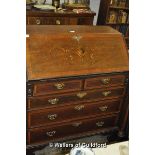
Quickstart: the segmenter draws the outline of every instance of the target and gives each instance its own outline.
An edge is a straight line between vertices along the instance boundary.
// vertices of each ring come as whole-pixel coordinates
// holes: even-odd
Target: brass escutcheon
[[[57,116],[57,114],[49,114],[48,117],[49,120],[55,120]]]
[[[105,91],[107,92],[102,92],[102,93],[105,97],[111,94],[111,91]]]
[[[98,122],[95,124],[99,127],[102,127],[104,124],[104,122]]]
[[[79,92],[81,93],[77,93],[77,97],[81,98],[81,99],[85,97],[87,94],[86,92]]]
[[[110,80],[110,78],[104,78],[100,80],[103,82],[101,83],[105,84],[109,84]]]
[[[75,36],[71,37],[79,42],[81,40],[82,36],[78,35],[73,35]]]
[[[77,105],[79,106],[75,106],[74,109],[78,111],[82,111],[80,110],[84,109],[85,106],[83,105]]]
[[[56,20],[56,25],[60,25],[61,23],[61,21],[60,20]]]
[[[57,98],[53,98],[55,99],[49,99],[48,102],[53,105],[58,103],[59,99]]]
[[[46,132],[46,135],[50,137],[55,136],[53,135],[57,132],[55,131],[48,131],[50,132]]]
[[[36,24],[38,25],[42,24],[41,23],[40,19],[36,19]]]
[[[59,90],[63,89],[65,85],[64,83],[55,83],[54,86]]]
[[[108,107],[109,106],[101,106],[103,107],[99,107],[99,108],[102,112],[107,111]]]

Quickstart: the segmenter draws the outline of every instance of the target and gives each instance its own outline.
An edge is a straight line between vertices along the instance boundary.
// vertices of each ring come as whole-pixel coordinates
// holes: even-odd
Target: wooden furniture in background
[[[110,26],[114,28],[120,32],[124,35],[124,40],[125,38],[128,48],[129,46],[129,0],[101,0],[100,2],[100,6],[99,11],[97,25],[106,25]]]
[[[91,11],[84,13],[76,13],[71,10],[65,11],[63,13],[60,11],[54,12],[50,11],[46,11],[34,9],[31,9],[26,11],[26,21],[27,25],[93,25],[94,15],[95,17],[96,13],[92,11]]]
[[[122,35],[110,27],[84,26],[35,26],[27,26],[27,33],[29,36],[27,39],[27,147],[28,153],[36,147],[44,145],[50,142],[62,141],[95,134],[100,133],[112,135],[115,131],[120,136],[124,136],[126,120],[128,113],[128,53]]]

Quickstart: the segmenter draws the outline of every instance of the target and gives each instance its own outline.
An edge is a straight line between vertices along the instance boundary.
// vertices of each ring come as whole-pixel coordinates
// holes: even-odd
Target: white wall
[[[98,14],[99,8],[100,0],[90,0],[90,6],[91,10],[92,10],[96,12],[96,15],[94,19],[94,25],[96,25]],[[53,1],[51,0],[46,0],[47,3],[51,3]],[[60,0],[61,3],[65,2],[63,1],[65,0]]]
[[[94,19],[94,25],[96,25],[98,14],[99,10],[100,0],[90,0],[90,6],[91,10],[95,11],[96,13],[96,15]]]

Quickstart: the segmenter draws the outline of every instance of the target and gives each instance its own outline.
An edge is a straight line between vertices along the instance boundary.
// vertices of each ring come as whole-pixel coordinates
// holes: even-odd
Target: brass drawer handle
[[[62,90],[64,88],[65,84],[63,83],[57,83],[53,85],[59,90]]]
[[[56,25],[60,25],[61,23],[61,21],[60,20],[56,20]]]
[[[49,120],[55,120],[57,118],[57,114],[49,114],[48,117]]]
[[[103,112],[107,111],[108,107],[109,106],[103,106],[98,108]]]
[[[72,126],[74,127],[78,127],[83,124],[82,123],[82,122],[76,122],[78,123],[73,123]]]
[[[107,92],[102,92],[102,93],[105,97],[111,94],[111,91],[105,91]]]
[[[75,106],[74,109],[78,111],[82,111],[80,110],[84,109],[85,106],[83,105],[77,105],[79,106]]]
[[[51,132],[46,132],[46,135],[50,137],[55,136],[53,135],[57,132],[55,131],[49,131]]]
[[[110,80],[110,78],[104,78],[100,80],[103,82],[101,83],[105,84],[109,84]]]
[[[81,98],[81,99],[85,97],[87,94],[86,92],[79,92],[81,93],[77,93],[77,97]]]
[[[95,124],[99,127],[102,127],[104,124],[104,122],[98,122]]]
[[[58,103],[59,101],[59,99],[57,98],[53,98],[55,99],[49,99],[48,102],[53,105]]]
[[[41,23],[40,19],[36,19],[36,24],[38,25],[42,24]]]

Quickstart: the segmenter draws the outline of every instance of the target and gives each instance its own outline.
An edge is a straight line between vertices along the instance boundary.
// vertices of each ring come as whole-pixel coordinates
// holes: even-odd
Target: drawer
[[[28,131],[28,143],[30,144],[42,142],[53,140],[59,138],[64,138],[70,136],[76,135],[89,132],[91,131],[100,130],[105,129],[103,128],[113,127],[116,125],[118,116],[116,115],[110,115],[112,116],[102,117],[104,116],[97,118],[82,120],[74,121],[69,123],[63,124],[65,125],[53,126],[47,126],[43,128],[38,128],[32,129]]]
[[[61,93],[68,92],[77,91],[81,90],[82,86],[82,80],[73,80],[71,81],[61,81],[49,82],[34,84],[33,96],[47,95],[50,94]]]
[[[124,87],[119,87],[117,88],[113,88],[96,90],[86,91],[82,91],[74,93],[59,95],[52,95],[44,97],[28,97],[28,109],[40,108],[51,107],[57,106],[60,105],[62,106],[67,105],[78,103],[90,102],[102,100],[116,98],[122,97],[120,96],[124,95]]]
[[[125,80],[125,76],[123,75],[115,75],[113,76],[103,76],[92,78],[86,79],[85,82],[84,88],[87,89],[101,88],[115,86],[123,85]]]
[[[115,112],[119,112],[120,108],[121,102],[120,100],[109,100],[107,101],[100,101],[95,103],[83,104],[74,105],[65,107],[55,108],[45,110],[41,110],[28,112],[28,121],[29,119],[28,125],[29,129],[31,127],[35,127],[40,126],[47,125],[59,122],[60,123],[77,119],[77,118],[79,119],[83,117],[89,117],[94,115],[98,115],[107,114]]]
[[[79,17],[78,20],[78,25],[93,25],[93,23],[94,17]]]
[[[60,17],[28,17],[27,20],[27,24],[30,25],[68,25],[69,23],[69,18],[63,17],[64,18]]]

